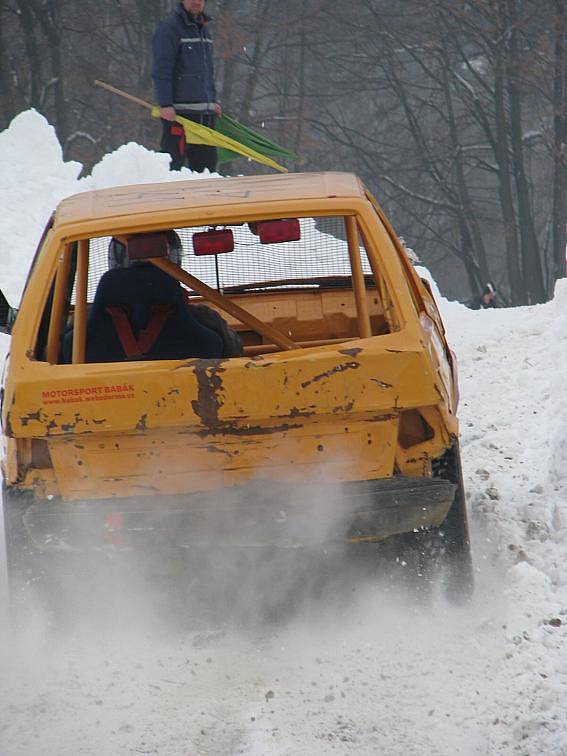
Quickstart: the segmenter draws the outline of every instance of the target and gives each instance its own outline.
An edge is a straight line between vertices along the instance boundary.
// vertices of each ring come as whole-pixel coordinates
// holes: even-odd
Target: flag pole
[[[94,81],[95,86],[99,87],[113,93],[118,95],[130,101],[148,109],[152,110],[154,106],[150,103],[132,95],[111,85],[99,80]]]

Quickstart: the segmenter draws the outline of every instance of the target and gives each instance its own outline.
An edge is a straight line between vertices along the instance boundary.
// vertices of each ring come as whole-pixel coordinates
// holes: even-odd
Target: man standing
[[[208,27],[209,17],[204,14],[205,0],[181,0],[172,13],[157,25],[153,40],[153,61],[152,74],[162,121],[161,150],[171,155],[171,170],[178,170],[186,164],[193,171],[202,172],[206,167],[211,171],[216,170],[217,156],[216,148],[203,145],[187,144],[182,126],[174,121],[177,114],[202,125],[214,128],[216,117],[221,115],[221,107],[216,101],[216,92],[214,78],[212,40]]]

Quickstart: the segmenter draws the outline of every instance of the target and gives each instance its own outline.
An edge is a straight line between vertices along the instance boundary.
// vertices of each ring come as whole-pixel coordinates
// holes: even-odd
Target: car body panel
[[[8,485],[31,492],[38,501],[53,497],[73,502],[141,496],[185,496],[255,483],[294,484],[369,481],[403,476],[431,477],[431,463],[450,447],[458,433],[454,368],[437,308],[430,293],[410,266],[401,245],[356,178],[349,174],[297,174],[293,175],[193,181],[118,188],[76,195],[60,203],[31,272],[13,332],[10,365],[5,378],[2,414],[5,455],[2,472]],[[36,303],[45,302],[66,244],[88,238],[200,225],[314,215],[354,217],[371,262],[378,266],[389,296],[380,304],[370,288],[366,295],[372,326],[387,318],[391,332],[361,339],[355,334],[356,304],[350,292],[280,292],[227,296],[297,340],[313,338],[321,327],[339,342],[214,360],[131,361],[97,364],[52,364],[34,357],[33,347],[40,327],[41,310]]]

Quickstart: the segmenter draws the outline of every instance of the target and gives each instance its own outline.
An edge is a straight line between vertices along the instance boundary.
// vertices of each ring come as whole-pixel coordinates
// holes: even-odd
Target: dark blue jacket
[[[152,41],[153,61],[152,74],[159,107],[173,106],[182,113],[184,104],[216,103],[213,62],[213,45],[210,33],[207,27],[208,17],[202,15],[196,20],[189,15],[180,3],[170,15],[158,24]],[[205,113],[213,113],[213,107],[200,109]]]

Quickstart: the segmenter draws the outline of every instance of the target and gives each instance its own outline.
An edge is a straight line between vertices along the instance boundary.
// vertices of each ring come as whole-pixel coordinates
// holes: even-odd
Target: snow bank
[[[17,304],[25,278],[39,238],[56,204],[63,198],[76,190],[78,177],[82,167],[80,163],[63,161],[62,152],[54,130],[41,115],[32,110],[19,114],[7,130],[0,133],[0,164],[2,168],[2,179],[0,183],[0,205],[3,209],[1,228],[2,249],[1,272],[2,290],[12,304]]]
[[[195,174],[187,169],[176,172],[169,171],[169,159],[167,155],[151,151],[138,144],[130,143],[105,156],[93,169],[91,175],[78,179],[83,166],[77,162],[65,162],[53,127],[36,110],[29,110],[18,115],[4,132],[0,132],[0,164],[2,168],[2,180],[0,184],[0,206],[5,209],[0,223],[2,233],[3,247],[0,263],[2,290],[12,305],[17,307],[30,263],[44,228],[56,206],[62,199],[78,192],[107,188],[132,183],[146,183],[205,178],[211,174]]]

